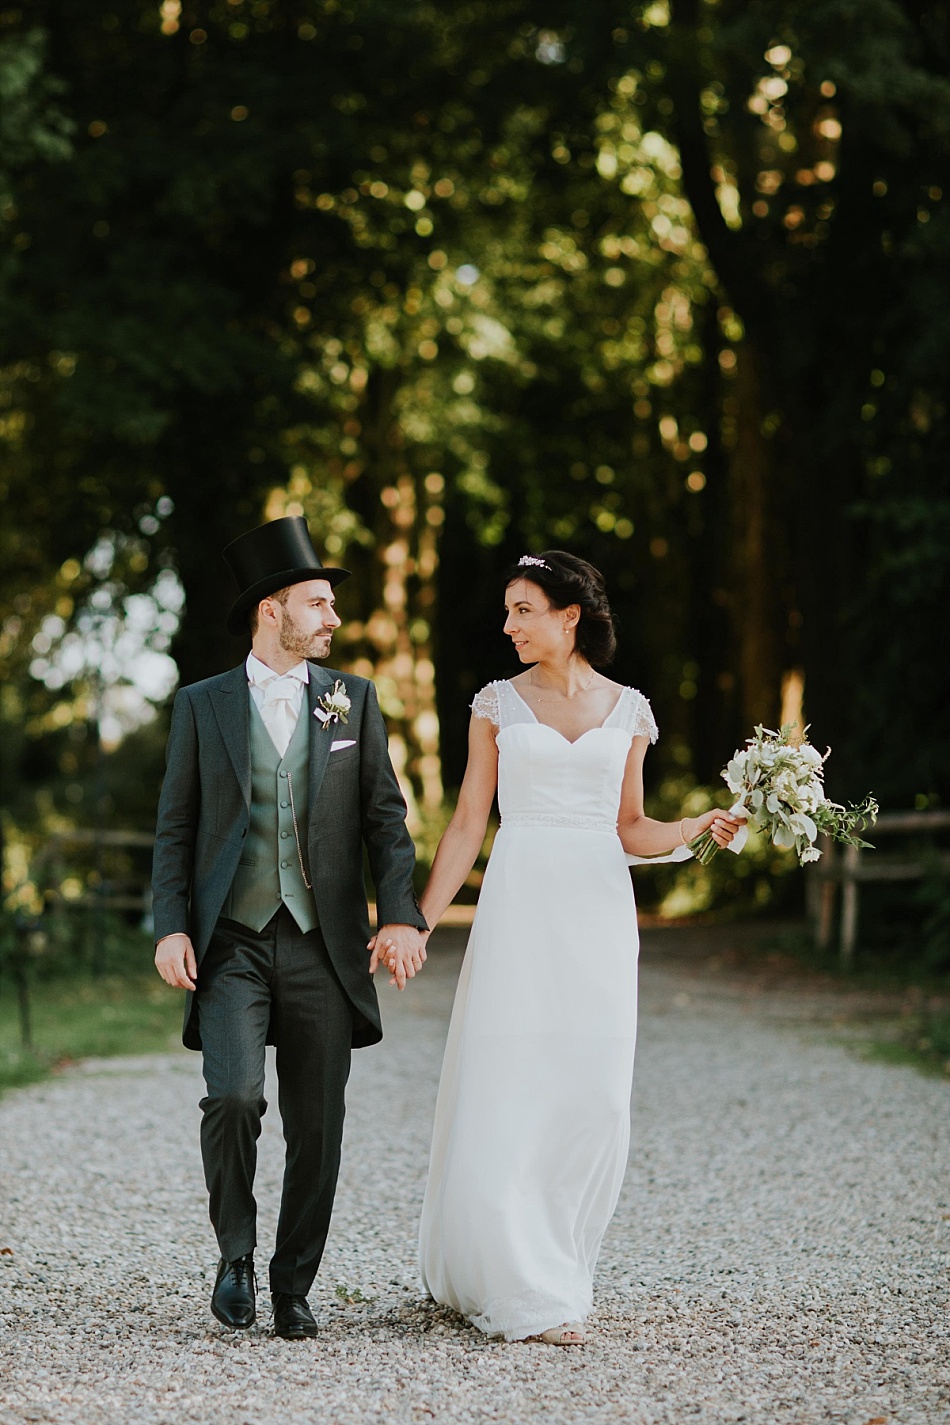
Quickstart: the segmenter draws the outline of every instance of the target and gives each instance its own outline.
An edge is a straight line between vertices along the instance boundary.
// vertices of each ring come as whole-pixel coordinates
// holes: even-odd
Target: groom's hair
[[[252,637],[256,634],[259,624],[259,602],[250,609],[248,616],[249,629]],[[285,607],[287,603],[292,586],[287,586],[264,597],[272,598]]]
[[[510,566],[504,581],[506,588],[517,579],[526,579],[540,587],[555,608],[563,609],[575,604],[580,607],[580,619],[576,629],[575,647],[594,668],[604,667],[612,663],[616,650],[615,619],[610,609],[603,574],[590,563],[566,551],[549,550],[531,558],[530,563]]]

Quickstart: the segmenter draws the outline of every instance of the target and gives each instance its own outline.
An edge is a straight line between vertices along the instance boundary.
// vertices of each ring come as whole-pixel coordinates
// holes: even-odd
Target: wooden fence
[[[61,882],[61,854],[66,847],[89,847],[98,855],[105,849],[120,850],[152,850],[156,838],[150,833],[131,831],[79,829],[52,834],[34,859],[31,871],[38,885],[48,871],[54,884],[46,889],[45,896],[49,904],[64,908],[108,908],[114,910],[130,910],[147,911],[150,906],[149,872],[118,883],[98,884],[77,896],[69,897],[63,895],[57,882]]]
[[[879,841],[902,837],[931,837],[936,833],[950,830],[950,811],[882,812],[867,835],[874,840],[874,850],[865,851],[857,847],[838,847],[826,837],[821,838],[823,857],[809,868],[806,883],[807,910],[818,947],[827,951],[833,944],[837,919],[840,958],[844,964],[852,963],[857,942],[860,888],[863,883],[920,880],[937,868],[950,873],[950,851],[932,849],[928,854],[913,846],[907,854],[883,854],[877,849]],[[837,891],[841,885],[840,912]]]

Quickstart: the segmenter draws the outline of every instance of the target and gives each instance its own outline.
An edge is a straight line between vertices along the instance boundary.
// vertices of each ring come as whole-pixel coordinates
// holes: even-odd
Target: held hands
[[[183,933],[176,933],[165,937],[158,942],[155,953],[155,963],[159,973],[165,982],[173,987],[194,990],[196,986],[196,959],[192,943],[189,936]]]
[[[408,979],[414,977],[426,960],[426,941],[429,934],[409,925],[394,924],[381,927],[369,942],[367,947],[372,953],[368,972],[373,975],[381,963],[393,973],[389,983],[403,990]]]
[[[719,848],[726,848],[744,823],[723,809],[714,809],[694,818],[684,817],[680,824],[684,842],[688,844],[708,829]]]

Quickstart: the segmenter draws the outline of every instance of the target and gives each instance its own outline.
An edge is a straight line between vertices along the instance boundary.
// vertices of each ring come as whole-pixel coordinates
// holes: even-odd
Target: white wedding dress
[[[614,1211],[625,1171],[636,1032],[638,931],[630,872],[616,829],[621,787],[632,736],[658,736],[648,701],[627,687],[604,723],[572,742],[537,718],[509,681],[499,681],[477,694],[472,710],[498,727],[500,828],[494,843],[460,977],[444,1058],[420,1234],[420,1268],[424,1287],[435,1300],[465,1315],[482,1331],[515,1340],[586,1317],[591,1308],[593,1274],[603,1236]]]

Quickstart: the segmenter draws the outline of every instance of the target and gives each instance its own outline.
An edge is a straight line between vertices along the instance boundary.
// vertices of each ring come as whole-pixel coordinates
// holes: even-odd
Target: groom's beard
[[[301,659],[325,657],[329,651],[330,642],[332,637],[332,630],[325,630],[321,632],[306,634],[299,626],[285,607],[279,637],[279,644],[282,650]]]

